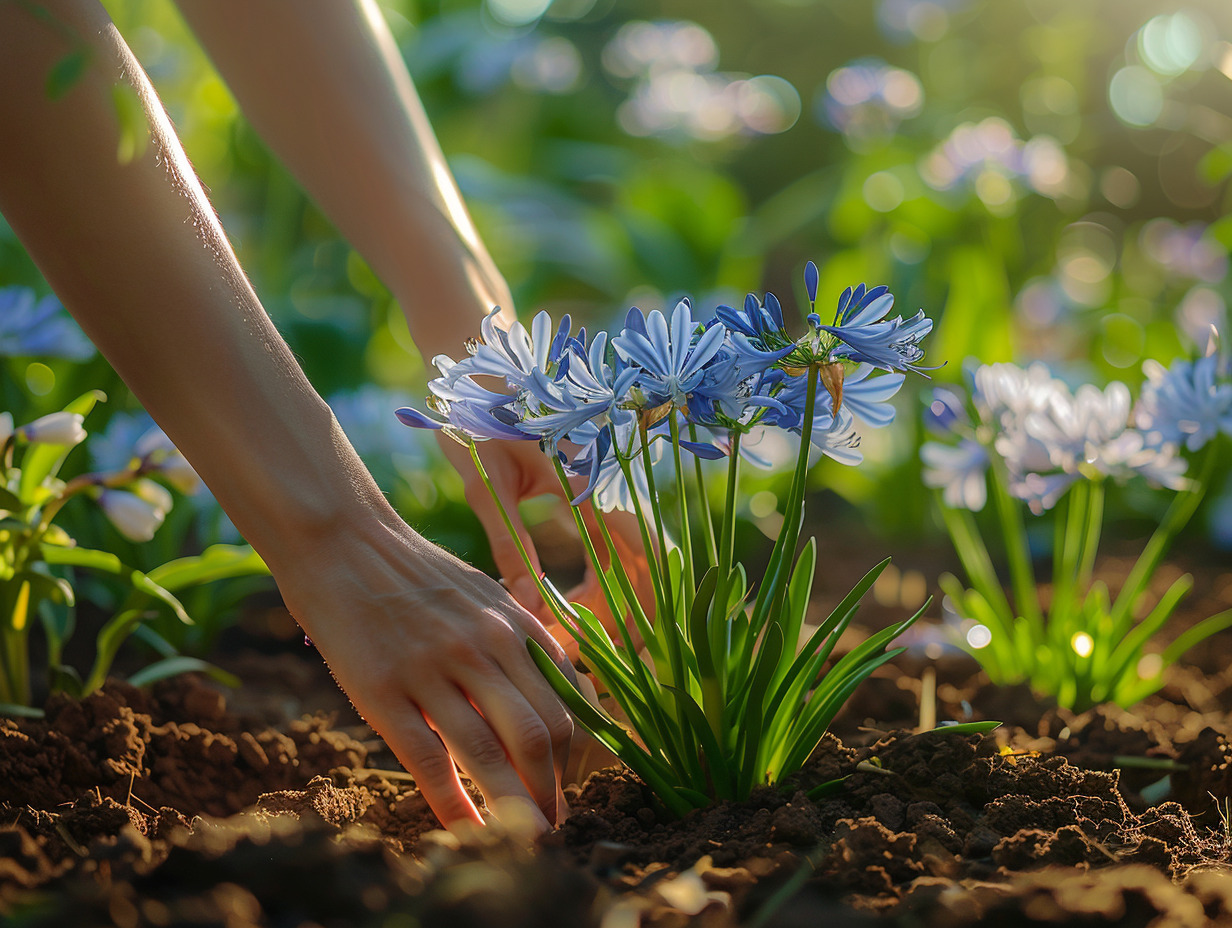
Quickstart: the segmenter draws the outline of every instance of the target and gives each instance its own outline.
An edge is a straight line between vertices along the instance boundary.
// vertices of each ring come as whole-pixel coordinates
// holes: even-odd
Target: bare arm
[[[373,0],[177,0],[178,5],[239,101],[248,120],[402,303],[413,338],[427,361],[440,352],[459,358],[465,340],[478,333],[480,319],[497,305],[513,320],[511,294],[474,228],[389,29]]]
[[[402,58],[374,0],[176,0],[258,132],[395,294],[406,315],[410,331],[426,361],[441,353],[461,358],[466,340],[478,334],[480,319],[499,304],[507,324],[514,320],[509,289],[478,236],[442,154]],[[534,443],[491,442],[481,449],[487,468],[536,569],[539,565],[535,548],[518,515],[517,502],[536,495],[560,493],[555,473]],[[468,501],[486,528],[496,566],[520,602],[530,608],[540,605],[537,591],[490,495],[476,475],[467,452],[448,439],[441,444],[464,479]],[[615,518],[611,525],[629,554],[634,574],[648,581],[634,520]],[[601,613],[605,611],[596,578],[589,574],[586,583],[570,594]],[[572,640],[558,628],[558,636],[572,646]]]
[[[71,312],[202,476],[238,526],[269,564],[291,610],[317,644],[359,710],[387,740],[443,821],[479,817],[454,772],[451,753],[491,799],[504,796],[530,799],[552,820],[559,800],[554,767],[563,764],[572,724],[521,646],[528,634],[560,654],[540,625],[490,580],[419,537],[393,513],[264,312],[242,272],[148,80],[96,0],[61,0],[42,4],[0,3],[0,209]],[[134,88],[143,102],[152,143],[127,164],[116,159],[119,132],[109,95],[117,79]],[[61,99],[49,100],[44,89],[46,75],[77,43],[91,50],[87,72]]]

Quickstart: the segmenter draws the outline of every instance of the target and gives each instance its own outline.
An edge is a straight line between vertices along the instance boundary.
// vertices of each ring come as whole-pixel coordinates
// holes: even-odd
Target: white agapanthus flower
[[[165,518],[166,510],[134,493],[119,489],[103,488],[99,494],[98,501],[100,508],[119,532],[130,540],[139,542],[150,541]]]
[[[979,511],[986,503],[986,471],[995,457],[1004,468],[1010,494],[1025,501],[1035,514],[1052,508],[1079,480],[1140,476],[1152,483],[1177,490],[1187,487],[1185,460],[1178,455],[1180,430],[1173,424],[1169,432],[1164,423],[1175,421],[1158,410],[1177,406],[1172,393],[1157,389],[1152,403],[1135,413],[1129,387],[1117,381],[1102,390],[1088,383],[1072,392],[1040,362],[1025,368],[1005,363],[981,366],[973,372],[972,403],[977,417],[970,423],[952,411],[943,417],[948,427],[941,432],[959,438],[958,446],[929,441],[921,450],[926,485],[942,489],[945,505]],[[1154,412],[1151,432],[1136,427]]]
[[[83,426],[84,415],[62,411],[45,415],[17,429],[16,434],[20,439],[32,444],[48,444],[74,446],[84,440],[87,434]]]

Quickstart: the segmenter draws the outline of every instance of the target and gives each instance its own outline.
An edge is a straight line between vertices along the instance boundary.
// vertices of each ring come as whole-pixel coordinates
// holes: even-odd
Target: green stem
[[[726,612],[731,590],[735,513],[735,500],[739,469],[739,449],[741,433],[735,430],[731,435],[731,449],[728,464],[728,478],[718,546],[718,574],[715,600],[722,610],[723,640],[719,649],[712,641],[712,653],[723,656],[723,660],[716,660],[722,686],[727,687],[732,641],[732,624]]]
[[[1181,491],[1175,496],[1160,524],[1147,543],[1116,598],[1110,613],[1115,641],[1124,636],[1133,622],[1133,608],[1168,549],[1173,539],[1189,521],[1203,498],[1218,456],[1218,447],[1213,441],[1206,450],[1200,474],[1189,489]]]
[[[1006,549],[1017,613],[1025,618],[1037,642],[1042,641],[1044,628],[1043,615],[1031,559],[1027,535],[1021,511],[1020,503],[1011,496],[1006,488],[1003,474],[999,468],[993,467],[991,479]]]
[[[1054,562],[1052,600],[1049,611],[1049,639],[1055,647],[1069,648],[1068,620],[1075,605],[1075,583],[1085,537],[1085,524],[1090,488],[1089,482],[1085,478],[1077,481],[1064,499],[1065,512],[1058,515],[1056,545],[1054,552]]]
[[[644,551],[656,598],[656,615],[666,607],[665,582],[661,576],[658,559],[640,496],[637,492],[630,461],[615,451],[634,506]]]
[[[802,423],[800,448],[784,516],[784,523],[772,552],[766,575],[761,586],[753,609],[751,638],[758,633],[769,615],[773,613],[775,603],[785,591],[786,585],[780,579],[784,562],[788,561],[795,548],[800,523],[799,512],[802,506],[806,481],[819,373],[817,365],[810,365],[807,370],[806,397]],[[771,600],[766,597],[771,591],[775,594]]]
[[[668,607],[666,614],[670,616],[674,614],[675,591],[671,589],[671,575],[668,557],[668,550],[663,522],[661,501],[657,491],[650,453],[648,431],[645,425],[640,426],[641,452],[647,483],[650,502],[655,518],[655,526],[659,547],[660,568],[664,605]]]
[[[707,566],[712,566],[718,562],[717,543],[714,529],[712,513],[706,488],[706,483],[701,458],[693,454],[695,479],[702,513],[702,524],[705,537],[709,561]],[[689,427],[690,440],[697,443],[697,435],[695,426],[690,422]]]
[[[577,624],[572,616],[568,616],[560,607],[555,598],[546,587],[538,572],[534,567],[522,542],[516,531],[505,507],[494,487],[479,456],[476,445],[472,442],[468,447],[476,469],[495,504],[529,574],[534,581],[542,599],[549,607],[558,621],[567,628],[576,628]]]
[[[1100,480],[1091,483],[1088,495],[1085,532],[1077,576],[1079,595],[1084,595],[1091,582],[1102,530],[1105,490],[1104,482]]]
[[[609,580],[599,558],[593,541],[577,507],[569,505],[578,532],[599,582],[610,612],[616,622],[624,629],[624,613],[620,608],[611,588]],[[553,458],[555,469],[566,499],[570,499],[571,489],[559,458]],[[617,560],[614,553],[611,557],[614,564]]]
[[[670,415],[669,425],[675,471],[678,519],[680,524],[680,535],[683,558],[683,574],[684,614],[687,616],[691,610],[696,590],[696,584],[693,563],[693,549],[689,517],[686,486],[679,442],[680,438],[678,420],[674,408]],[[687,636],[687,622],[685,628]]]

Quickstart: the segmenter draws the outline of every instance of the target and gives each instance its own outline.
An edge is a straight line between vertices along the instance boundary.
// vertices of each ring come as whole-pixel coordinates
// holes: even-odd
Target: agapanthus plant
[[[549,457],[573,506],[577,528],[615,621],[611,633],[587,607],[568,603],[547,580],[537,580],[543,600],[578,643],[582,658],[628,719],[631,732],[575,689],[541,649],[529,643],[536,661],[583,726],[638,773],[677,815],[718,798],[743,798],[757,784],[778,783],[801,767],[850,693],[875,669],[900,652],[886,646],[918,616],[877,633],[823,670],[863,596],[886,564],[877,565],[800,646],[818,556],[815,539],[796,555],[811,450],[853,465],[861,462],[855,421],[882,426],[894,417],[888,401],[923,358],[919,342],[932,326],[926,316],[890,317],[893,299],[885,289],[860,286],[844,293],[829,325],[813,312],[800,339],[788,334],[779,301],[770,293],[700,319],[685,299],[669,315],[632,309],[618,334],[573,332],[567,316],[558,327],[542,312],[527,331],[520,323],[503,332],[489,316],[467,359],[434,359],[441,376],[430,384],[435,418],[408,408],[397,412],[407,425],[442,429],[469,447],[482,475],[476,442],[489,439],[537,441]],[[754,591],[732,553],[741,444],[766,428],[784,430],[800,438],[783,524],[764,576]],[[631,510],[638,519],[653,588],[653,602],[641,602],[613,543],[604,515],[615,508]],[[707,504],[708,459],[727,459],[725,505],[717,525]],[[817,271],[810,261],[805,275],[810,307],[816,302]],[[593,537],[579,509],[591,506],[599,539]],[[602,568],[600,545],[611,554],[609,569]]]
[[[192,622],[176,594],[186,587],[228,577],[267,572],[262,560],[247,546],[214,546],[201,555],[177,559],[145,573],[130,566],[110,552],[81,547],[53,520],[73,497],[91,497],[121,534],[137,542],[151,538],[172,504],[172,495],[159,481],[184,488],[198,477],[162,432],[154,428],[138,441],[126,466],[62,479],[58,475],[71,449],[87,438],[83,421],[103,395],[92,390],[61,410],[17,427],[10,412],[0,412],[0,713],[39,714],[30,705],[32,686],[28,641],[33,622],[41,622],[47,642],[49,688],[81,696],[102,686],[119,647],[146,617],[167,609],[183,623]],[[75,595],[72,577],[78,567],[118,577],[128,588],[128,596],[97,634],[95,661],[84,677],[62,662],[64,644],[73,631]],[[222,673],[199,659],[180,655],[171,646],[155,641],[162,657],[130,678],[136,683],[147,683],[172,674],[193,670]]]
[[[938,387],[926,415],[929,428],[942,439],[922,445],[925,483],[940,489],[941,513],[968,578],[969,589],[952,576],[942,577],[942,587],[967,625],[962,639],[995,682],[1025,682],[1065,706],[1081,710],[1108,700],[1128,707],[1161,687],[1164,670],[1194,645],[1232,623],[1232,609],[1199,622],[1157,653],[1146,648],[1192,587],[1192,576],[1182,576],[1147,610],[1149,584],[1170,545],[1200,504],[1214,466],[1218,434],[1232,432],[1232,380],[1212,341],[1212,350],[1199,360],[1177,360],[1169,370],[1150,360],[1143,367],[1148,378],[1135,405],[1125,384],[1116,381],[1102,390],[1087,383],[1072,391],[1039,362],[1025,369],[1009,364],[982,365],[969,371],[969,396]],[[1103,522],[1107,483],[1138,479],[1175,494],[1169,508],[1114,599],[1104,582],[1093,579]],[[1038,591],[1022,508],[1039,517],[1055,509],[1051,594],[1045,604]],[[1013,600],[1003,589],[973,513],[982,510],[991,496],[1004,545]],[[1185,451],[1198,458],[1192,475]]]

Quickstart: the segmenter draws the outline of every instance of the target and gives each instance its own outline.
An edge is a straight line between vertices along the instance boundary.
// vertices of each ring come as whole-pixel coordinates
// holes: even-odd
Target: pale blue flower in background
[[[75,361],[85,361],[96,355],[96,349],[54,296],[37,299],[33,290],[25,287],[14,286],[0,289],[0,356],[57,358]]]
[[[984,446],[969,438],[963,438],[956,447],[936,442],[925,442],[920,449],[920,456],[924,465],[923,480],[926,486],[942,489],[943,500],[947,506],[975,511],[982,511],[987,499],[986,475],[990,464],[989,453]]]
[[[1155,443],[1184,444],[1189,451],[1197,451],[1220,432],[1232,435],[1232,383],[1221,369],[1221,359],[1217,353],[1195,360],[1176,360],[1168,370],[1152,359],[1143,363],[1143,371],[1147,378],[1135,409],[1135,422]]]

